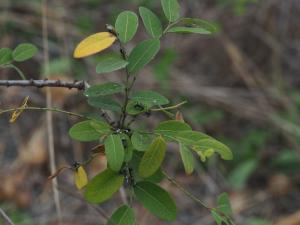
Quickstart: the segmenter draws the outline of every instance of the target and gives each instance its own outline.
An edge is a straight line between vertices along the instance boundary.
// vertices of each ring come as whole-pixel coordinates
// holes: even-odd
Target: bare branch
[[[32,80],[0,80],[0,86],[4,86],[9,87],[13,86],[30,87],[30,86],[39,88],[48,87],[58,87],[71,89],[74,88],[80,90],[85,90],[87,86],[87,83],[84,81],[75,81],[71,82],[58,80],[47,80],[49,79],[41,80],[36,80],[30,79]]]
[[[39,88],[48,87],[55,87],[66,88],[70,89],[74,88],[78,90],[84,90],[91,86],[85,81],[72,81],[50,80],[46,79],[42,80],[35,80],[31,79],[29,80],[0,80],[0,87],[2,86],[9,87],[13,86],[28,87],[35,87]],[[101,109],[100,110],[100,114],[109,124],[113,123],[111,118],[110,117],[106,112]]]

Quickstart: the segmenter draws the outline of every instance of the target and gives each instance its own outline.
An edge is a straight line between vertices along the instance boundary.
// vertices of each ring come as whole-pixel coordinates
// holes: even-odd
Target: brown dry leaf
[[[184,119],[182,113],[179,111],[176,112],[176,117],[175,117],[177,121],[185,122],[184,121]]]

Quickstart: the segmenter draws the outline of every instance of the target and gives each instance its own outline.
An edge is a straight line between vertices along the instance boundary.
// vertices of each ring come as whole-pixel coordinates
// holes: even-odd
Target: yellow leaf
[[[75,181],[76,187],[80,190],[87,185],[88,182],[88,178],[86,173],[83,167],[81,166],[79,166],[75,171]]]
[[[197,154],[199,155],[202,162],[205,162],[207,158],[209,158],[213,155],[215,151],[212,149],[208,149],[203,152],[204,151],[198,151]]]
[[[74,52],[74,58],[80,58],[88,56],[99,52],[111,46],[115,41],[117,39],[116,36],[109,32],[100,32],[87,37],[78,44]]]
[[[21,114],[27,106],[27,101],[28,103],[29,96],[27,96],[23,101],[22,105],[14,111],[13,112],[9,121],[11,123],[15,122],[17,119]]]

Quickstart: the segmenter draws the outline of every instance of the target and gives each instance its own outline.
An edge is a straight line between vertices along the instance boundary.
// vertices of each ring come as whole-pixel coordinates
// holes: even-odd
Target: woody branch
[[[29,80],[0,80],[0,88],[1,86],[10,87],[14,86],[27,87],[35,87],[39,88],[48,87],[55,87],[72,89],[73,88],[79,90],[83,90],[87,89],[90,85],[85,81],[72,81],[50,80],[46,79],[42,80],[35,80],[31,79]],[[112,124],[112,121],[108,114],[104,111],[100,109],[100,114],[108,123]]]
[[[0,80],[0,86],[4,86],[9,87],[13,86],[30,87],[30,86],[33,87],[41,88],[46,87],[58,87],[71,89],[74,88],[80,90],[84,90],[89,86],[87,82],[83,81],[73,81],[73,82],[57,80],[46,80],[48,79],[40,80],[35,80],[32,79],[28,80]]]

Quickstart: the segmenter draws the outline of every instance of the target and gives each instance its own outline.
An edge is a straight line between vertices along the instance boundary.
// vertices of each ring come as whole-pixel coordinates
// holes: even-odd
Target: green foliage
[[[186,123],[175,120],[171,120],[169,121],[165,121],[158,124],[155,129],[155,133],[166,136],[171,138],[176,136],[179,133],[185,131],[190,131],[191,129],[191,127],[187,124]]]
[[[23,44],[18,45],[14,50],[12,54],[13,59],[17,62],[22,62],[27,60],[33,57],[38,51],[37,47],[32,44],[27,43],[23,43]]]
[[[179,151],[186,174],[190,174],[195,170],[195,156],[199,155],[203,162],[215,153],[219,154],[222,159],[228,160],[233,158],[231,151],[227,146],[212,137],[200,132],[192,130],[191,126],[183,120],[183,116],[178,112],[175,117],[173,110],[177,110],[185,102],[170,106],[170,100],[159,93],[151,90],[133,90],[140,71],[155,58],[161,47],[160,39],[171,33],[213,34],[217,30],[213,23],[195,18],[180,18],[180,7],[177,0],[161,0],[162,9],[168,21],[167,25],[163,24],[156,14],[146,7],[139,7],[139,13],[150,39],[144,40],[133,46],[132,51],[128,54],[126,48],[126,43],[133,39],[138,29],[139,19],[135,12],[128,11],[120,12],[115,22],[115,27],[107,24],[107,31],[90,35],[78,44],[73,54],[75,58],[82,58],[97,54],[117,43],[119,50],[97,58],[96,73],[101,74],[110,73],[121,69],[125,74],[122,78],[123,82],[111,82],[92,85],[83,92],[89,105],[101,111],[101,115],[106,122],[90,118],[75,124],[69,130],[70,137],[78,141],[96,141],[100,144],[92,149],[91,157],[79,167],[81,172],[74,173],[77,178],[77,186],[84,189],[84,198],[91,203],[97,204],[107,201],[123,186],[130,198],[130,206],[123,205],[115,211],[107,224],[136,225],[132,204],[135,199],[158,218],[169,221],[176,219],[177,209],[175,204],[168,192],[161,188],[158,183],[167,177],[169,181],[173,181],[163,170],[163,164],[166,154],[167,142],[175,142],[179,147]],[[13,61],[22,62],[34,56],[38,49],[30,44],[21,44],[14,50],[6,48],[0,49],[0,67],[11,66]],[[210,211],[218,224],[232,224],[230,217],[232,212],[227,194],[223,194],[218,197],[217,206]],[[154,130],[147,129],[143,131],[136,130],[136,119],[144,114],[150,116],[152,112],[158,113],[162,112],[171,119],[154,125]],[[83,167],[95,159],[97,154],[105,154],[107,161],[107,168],[95,176],[89,182]],[[161,74],[169,71],[169,67],[175,58],[173,52],[171,57],[165,55],[156,70]],[[121,95],[123,102],[119,103]],[[107,114],[101,110],[108,110]],[[206,209],[211,210],[203,204]]]
[[[93,107],[101,109],[108,110],[116,112],[120,112],[121,110],[121,105],[119,103],[112,99],[108,97],[99,96],[97,97],[92,97],[88,98],[88,104]]]
[[[190,174],[194,171],[195,163],[194,158],[192,154],[192,153],[188,147],[181,143],[179,145],[180,154],[182,161],[186,174]]]
[[[123,68],[127,66],[128,64],[128,62],[123,59],[122,58],[120,55],[114,54],[109,54],[100,58],[97,65],[96,70],[97,73],[100,74],[112,72]]]
[[[38,51],[37,47],[35,45],[28,43],[22,43],[17,46],[14,50],[8,49],[10,48],[1,48],[0,51],[0,68],[13,68],[24,81],[26,78],[22,71],[16,66],[12,63],[15,61],[16,62],[22,62],[27,60],[33,57]]]
[[[92,179],[88,184],[85,191],[84,196],[87,201],[91,203],[101,203],[111,198],[114,193],[117,192],[122,185],[124,181],[124,177],[120,174],[116,173],[109,169],[104,170],[106,171],[101,172]]]
[[[137,91],[131,95],[130,99],[146,106],[148,107],[146,108],[150,108],[153,106],[160,106],[164,105],[169,104],[169,100],[165,97],[158,93],[153,91]]]
[[[128,59],[129,63],[128,68],[128,72],[133,74],[140,70],[141,69],[146,65],[155,57],[158,52],[160,48],[160,41],[157,39],[152,39],[144,41],[143,41],[136,46],[132,51],[130,54]]]
[[[129,101],[126,107],[126,112],[130,115],[131,115],[135,116],[148,111],[148,109],[147,105],[145,105],[136,101]]]
[[[153,38],[160,38],[163,32],[162,25],[158,17],[150,10],[144,7],[140,7],[139,10],[140,15],[143,21],[145,27],[149,35]]]
[[[114,212],[109,221],[106,225],[135,225],[135,221],[133,209],[130,207],[126,205],[124,205],[120,207]]]
[[[101,84],[92,86],[89,88],[84,92],[85,96],[91,98],[89,97],[94,97],[110,95],[118,93],[123,92],[125,88],[123,85],[117,83],[109,82],[110,83]]]
[[[188,33],[205,34],[211,34],[211,32],[207,30],[202,28],[188,27],[173,27],[169,29],[168,32],[173,33]]]
[[[0,51],[0,66],[3,65],[10,63],[13,60],[12,55],[12,50],[8,48],[1,48]]]
[[[109,167],[114,171],[117,172],[121,169],[124,159],[124,153],[125,155],[124,149],[120,135],[116,134],[111,134],[113,135],[110,135],[106,138],[104,143],[105,145],[105,152]]]
[[[165,15],[167,19],[171,22],[173,22],[179,19],[180,17],[180,7],[177,1],[178,0],[161,0],[162,7]]]
[[[166,149],[166,145],[165,140],[161,137],[156,137],[158,138],[154,139],[148,150],[146,151],[141,160],[139,168],[139,174],[140,176],[145,178],[150,176],[154,174],[159,168],[165,156]]]
[[[118,34],[119,39],[124,43],[126,43],[132,39],[136,33],[138,26],[138,19],[137,15],[133,12],[129,11],[124,11],[118,15],[115,25],[116,30]]]
[[[218,196],[217,202],[218,208],[220,211],[226,215],[228,215],[232,214],[232,211],[231,206],[229,200],[228,194],[226,193],[222,193],[222,194]]]
[[[154,138],[154,135],[152,134],[146,133],[135,131],[134,131],[131,137],[132,144],[134,148],[138,151],[146,151],[150,146]]]
[[[223,223],[227,225],[233,225],[233,223],[230,218],[230,217],[232,213],[230,202],[228,196],[228,194],[224,193],[223,193],[219,195],[217,201],[217,208],[212,209],[211,212],[212,216],[217,224],[218,225],[222,225]]]
[[[69,135],[74,139],[80,141],[90,141],[99,140],[101,136],[108,134],[110,131],[110,126],[107,124],[103,122],[99,121],[87,120],[88,121],[83,121],[73,125],[69,131]]]
[[[159,218],[170,221],[175,219],[177,214],[177,210],[176,206],[174,202],[168,193],[163,189],[157,185],[153,183],[144,181],[145,182],[140,182],[135,185],[134,188],[134,193],[137,199],[142,205]]]

